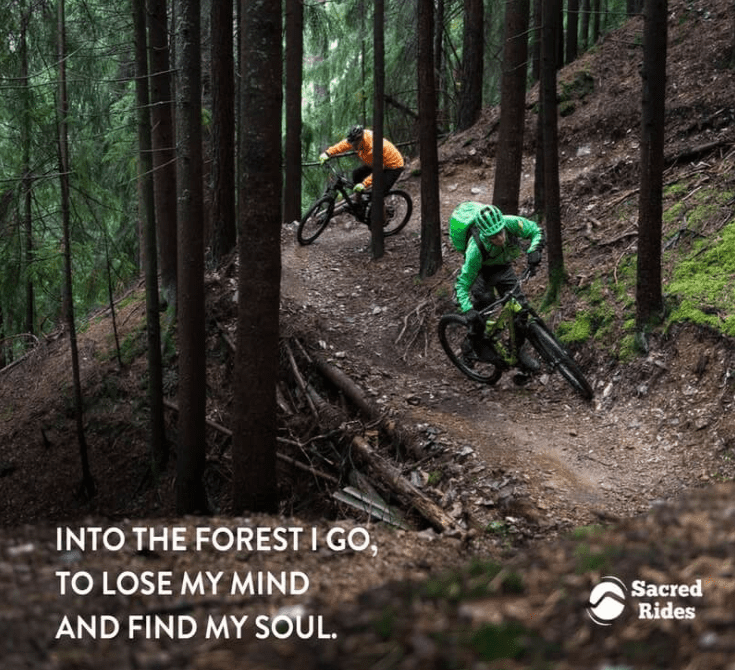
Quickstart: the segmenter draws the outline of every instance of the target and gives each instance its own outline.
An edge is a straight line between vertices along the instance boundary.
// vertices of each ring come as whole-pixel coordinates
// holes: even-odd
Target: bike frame
[[[322,197],[329,195],[334,198],[336,207],[342,206],[355,218],[360,222],[365,223],[364,216],[365,207],[367,204],[367,197],[363,202],[363,211],[359,211],[359,208],[355,206],[347,191],[348,188],[353,188],[354,184],[345,175],[341,173],[331,164],[328,161],[324,166],[330,172],[332,177],[329,181]],[[343,199],[342,203],[337,204],[337,193],[341,194]],[[335,209],[335,213],[340,213],[345,210],[339,210]]]
[[[485,325],[484,336],[490,340],[494,349],[508,367],[515,367],[519,360],[517,343],[518,339],[518,328],[517,317],[525,312],[535,318],[535,313],[530,305],[521,303],[517,298],[517,294],[522,284],[526,282],[530,276],[530,272],[527,268],[514,288],[489,306],[482,309],[480,313],[486,321]],[[510,351],[499,338],[507,327],[509,336]],[[497,316],[493,316],[497,311]]]

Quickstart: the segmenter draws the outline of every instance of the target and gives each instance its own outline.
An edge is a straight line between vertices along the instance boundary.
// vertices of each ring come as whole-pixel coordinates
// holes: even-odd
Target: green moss
[[[497,624],[488,624],[484,625],[474,632],[471,639],[471,646],[483,660],[487,661],[505,659],[518,659],[524,654],[527,645],[526,638],[533,633],[517,622],[510,621]]]
[[[597,536],[604,531],[604,527],[597,524],[576,527],[571,534],[572,539],[577,540],[586,540]]]
[[[437,484],[442,480],[443,474],[441,471],[433,471],[429,473],[428,484],[433,486]]]
[[[562,82],[560,85],[560,94],[559,99],[561,104],[574,100],[584,100],[588,95],[594,91],[594,78],[589,72],[582,70],[577,73],[571,82]]]
[[[677,203],[666,210],[663,214],[662,220],[664,225],[668,226],[674,223],[682,217],[686,211],[685,207],[683,203]]]
[[[666,287],[667,294],[671,297],[675,305],[667,321],[667,326],[674,322],[687,321],[715,328],[730,336],[735,336],[735,295],[732,288],[735,277],[735,219],[722,229],[719,237],[700,240],[694,244],[688,258],[682,260],[674,267],[672,279]]]
[[[501,565],[492,561],[484,561],[476,560],[460,570],[451,571],[428,580],[421,588],[421,596],[433,599],[444,599],[455,602],[476,598],[484,597],[499,590],[504,593],[521,593],[525,589],[522,577],[519,573],[510,571],[501,575],[503,569]],[[495,581],[500,575],[499,584]]]
[[[620,340],[620,344],[618,352],[618,357],[621,362],[629,362],[636,358],[640,354],[638,347],[636,336],[635,334],[630,334],[625,336]]]
[[[577,562],[576,573],[583,574],[590,572],[600,572],[611,569],[620,553],[620,549],[610,546],[606,546],[599,549],[594,549],[584,541],[578,545],[575,551]]]
[[[584,308],[578,309],[574,321],[561,323],[557,329],[557,335],[561,341],[568,344],[585,342],[593,338],[600,340],[604,339],[612,329],[615,321],[615,311],[610,302],[609,293],[601,280],[597,279],[579,296],[588,303]]]
[[[576,103],[573,101],[564,101],[559,104],[558,112],[560,117],[565,117],[569,116],[575,112],[576,108]]]
[[[688,189],[688,185],[682,182],[677,182],[666,186],[663,190],[663,194],[664,198],[674,198],[685,195]]]
[[[377,619],[373,622],[373,626],[376,633],[381,639],[386,640],[391,638],[396,628],[397,616],[395,611],[391,608],[386,608]]]
[[[698,231],[703,230],[708,223],[716,217],[719,207],[715,202],[711,204],[702,204],[690,210],[687,215],[688,227],[693,230]]]
[[[120,343],[120,355],[123,366],[130,366],[137,357],[145,354],[147,343],[145,336],[145,326],[129,333]],[[116,354],[113,340],[109,354],[110,358],[114,358]]]
[[[592,334],[592,325],[590,315],[586,312],[579,312],[573,322],[569,322],[561,323],[557,330],[557,335],[562,342],[567,343],[584,342],[591,338]]]

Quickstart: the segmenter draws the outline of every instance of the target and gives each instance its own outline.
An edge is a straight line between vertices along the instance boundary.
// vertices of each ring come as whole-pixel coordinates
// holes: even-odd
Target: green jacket
[[[544,239],[541,228],[534,222],[522,217],[505,215],[504,220],[504,228],[506,232],[506,243],[501,247],[496,246],[480,236],[481,241],[485,247],[485,259],[473,236],[469,239],[462,268],[456,282],[455,289],[461,312],[465,312],[473,308],[472,302],[470,298],[470,291],[483,266],[494,266],[507,265],[520,256],[521,250],[518,244],[518,238],[530,240],[530,245],[526,253],[530,253],[542,247]]]

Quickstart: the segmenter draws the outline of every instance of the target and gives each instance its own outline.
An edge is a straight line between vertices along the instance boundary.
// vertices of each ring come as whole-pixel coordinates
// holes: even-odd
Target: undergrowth
[[[699,189],[686,182],[675,182],[665,189],[664,196],[667,202],[663,217],[662,274],[665,314],[661,327],[666,332],[675,324],[686,322],[707,326],[731,337],[735,336],[735,293],[732,288],[735,277],[735,221],[732,217],[733,191],[722,188]],[[574,319],[558,325],[558,336],[567,344],[592,342],[619,360],[628,361],[637,356],[635,312],[636,274],[636,255],[632,253],[620,259],[613,276],[599,275],[583,286],[575,289],[578,307]]]
[[[735,294],[732,289],[735,278],[735,219],[724,226],[716,237],[706,237],[693,242],[690,254],[674,265],[670,282],[666,285],[666,291],[674,305],[667,322],[667,327],[682,320],[712,327],[729,336],[735,336]]]

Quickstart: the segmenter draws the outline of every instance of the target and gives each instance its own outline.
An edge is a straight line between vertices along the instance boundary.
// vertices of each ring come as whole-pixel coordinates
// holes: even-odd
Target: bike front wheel
[[[504,369],[496,363],[484,359],[491,358],[495,356],[483,356],[481,352],[476,352],[469,339],[469,332],[466,317],[459,314],[446,314],[439,319],[438,333],[441,344],[450,361],[467,377],[474,381],[491,385],[496,383],[502,375]]]
[[[297,240],[302,245],[308,245],[315,241],[324,230],[332,217],[334,209],[334,199],[327,195],[314,203],[300,221],[297,230]]]
[[[591,400],[594,394],[592,389],[581,370],[571,356],[563,347],[549,330],[534,320],[528,324],[527,339],[538,352],[549,367],[553,370],[557,370],[579,395],[586,400]]]
[[[401,231],[406,225],[410,219],[412,212],[413,205],[411,197],[407,192],[400,190],[392,190],[384,196],[384,219],[383,236],[389,236],[394,235]]]

